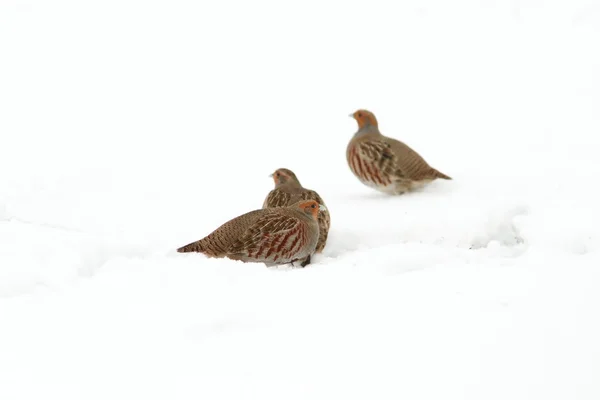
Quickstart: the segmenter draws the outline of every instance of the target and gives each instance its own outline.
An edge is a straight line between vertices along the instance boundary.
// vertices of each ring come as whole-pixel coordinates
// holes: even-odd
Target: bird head
[[[365,127],[368,126],[378,127],[378,123],[376,118],[372,112],[362,109],[360,109],[349,115],[350,117],[354,118],[357,122],[360,130]]]
[[[316,221],[318,217],[318,213],[326,210],[326,207],[324,205],[320,205],[317,201],[313,200],[307,200],[305,201],[300,201],[296,206],[300,208],[303,212],[311,216]]]
[[[269,175],[273,178],[276,187],[284,184],[290,182],[300,184],[299,180],[296,176],[290,169],[281,168],[276,170],[273,174]]]

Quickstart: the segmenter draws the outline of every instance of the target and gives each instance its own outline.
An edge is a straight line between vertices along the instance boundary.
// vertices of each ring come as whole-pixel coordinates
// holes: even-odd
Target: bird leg
[[[303,262],[302,260],[300,265],[304,268],[306,265],[310,264],[311,260],[311,255],[310,255],[308,256],[303,260]]]
[[[293,267],[297,266],[293,264],[296,262],[300,262],[300,267],[304,268],[306,265],[310,264],[311,260],[311,256],[310,255],[302,259],[295,259],[289,262]]]

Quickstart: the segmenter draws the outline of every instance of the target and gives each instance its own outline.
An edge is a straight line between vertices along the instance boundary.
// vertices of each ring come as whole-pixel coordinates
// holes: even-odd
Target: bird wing
[[[322,199],[318,194],[318,193],[312,190],[305,189],[300,193],[298,201],[301,200],[314,200],[318,202],[320,204],[324,204],[323,200]]]
[[[366,161],[369,165],[365,165],[364,167],[370,170],[372,168],[383,176],[394,177],[396,176],[403,177],[404,175],[401,170],[397,167],[398,162],[396,154],[392,150],[390,143],[380,139],[364,140],[356,144],[356,149],[359,153],[362,160]]]
[[[259,209],[244,214],[234,218],[226,222],[205,237],[180,248],[176,251],[181,252],[201,252],[208,255],[218,257],[223,256],[234,241],[259,219],[265,211]]]
[[[270,260],[275,261],[278,259],[283,258],[288,254],[293,253],[295,249],[299,249],[302,244],[301,237],[301,222],[299,218],[284,214],[274,212],[266,214],[249,227],[228,249],[228,253],[234,255],[251,257],[260,260]]]
[[[397,159],[396,167],[408,178],[417,180],[433,178],[437,176],[436,170],[435,170],[427,163],[423,157],[403,142],[392,138],[386,138],[386,141],[390,144],[392,152],[396,155]]]
[[[281,190],[275,189],[268,194],[264,202],[263,207],[264,208],[282,207],[290,205],[290,200],[292,196],[290,193]]]
[[[366,141],[360,144],[360,150],[363,156],[368,159],[380,168],[385,174],[397,179],[424,179],[432,176],[433,170],[429,165],[419,154],[404,143],[394,139],[388,138]]]

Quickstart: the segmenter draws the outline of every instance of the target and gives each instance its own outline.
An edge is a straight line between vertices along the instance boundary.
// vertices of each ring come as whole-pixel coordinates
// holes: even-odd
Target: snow
[[[0,399],[306,399],[357,398],[392,399],[599,399],[600,371],[600,236],[597,185],[600,118],[600,2],[588,0],[494,2],[490,0],[371,2],[191,2],[4,0],[0,5],[0,345]],[[292,169],[304,185],[321,193],[331,213],[332,224],[327,249],[306,268],[273,268],[174,252],[177,247],[200,238],[234,216],[260,207],[273,182],[268,175],[281,166]],[[376,113],[383,133],[405,141],[454,181],[437,181],[419,193],[391,198],[363,186],[352,176],[345,162],[345,148],[357,125],[347,115],[361,107]]]

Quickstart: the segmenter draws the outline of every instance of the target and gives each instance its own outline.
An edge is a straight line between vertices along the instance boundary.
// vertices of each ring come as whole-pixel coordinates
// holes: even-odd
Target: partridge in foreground
[[[314,200],[321,205],[325,205],[322,199],[317,192],[303,187],[294,173],[290,169],[280,168],[272,174],[275,183],[275,187],[267,196],[263,204],[263,208],[283,207],[288,206],[302,200]],[[327,239],[330,226],[330,215],[328,210],[324,210],[318,214],[319,234],[318,242],[314,253],[321,253],[325,246]]]
[[[358,123],[358,130],[348,144],[346,153],[348,165],[356,177],[364,184],[377,190],[390,194],[400,194],[423,187],[437,178],[452,179],[429,165],[422,157],[403,142],[385,136],[380,133],[377,120],[372,112],[365,110],[358,110],[351,115]]]
[[[319,229],[317,219],[319,211],[324,209],[315,200],[308,200],[299,202],[287,207],[254,210],[230,220],[202,239],[179,248],[177,252],[200,252],[209,257],[220,258],[226,257],[233,260],[239,260],[245,262],[262,262],[269,266],[280,264],[292,263],[298,261],[302,267],[310,263],[310,257],[314,252],[319,236]]]

